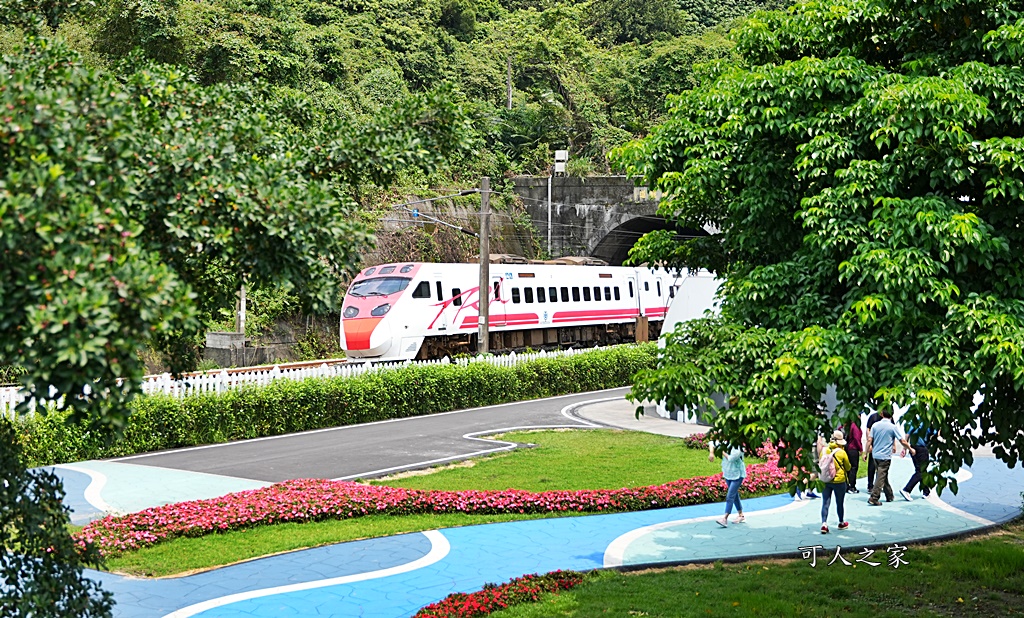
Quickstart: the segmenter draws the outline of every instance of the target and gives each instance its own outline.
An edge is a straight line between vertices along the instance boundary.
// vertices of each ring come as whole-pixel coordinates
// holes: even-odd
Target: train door
[[[445,297],[442,281],[442,273],[437,272],[433,275],[435,288],[434,293],[437,305],[438,317],[434,325],[435,329],[441,332],[447,332],[448,328],[449,314],[448,308],[444,304]]]
[[[492,275],[489,297],[489,325],[494,327],[506,325],[506,316],[505,303],[510,293],[505,289],[507,281],[500,275]]]
[[[658,276],[655,280],[656,298],[656,306],[658,309],[658,315],[664,316],[668,303],[668,290],[662,277]]]
[[[636,311],[636,315],[643,315],[642,305],[640,301],[640,297],[638,285],[637,286],[638,278],[634,275],[630,275],[627,279],[626,297],[631,305]]]
[[[658,308],[662,306],[656,290],[656,286],[657,280],[650,271],[640,272],[637,281],[637,293],[640,303],[640,315],[650,317],[659,316]]]

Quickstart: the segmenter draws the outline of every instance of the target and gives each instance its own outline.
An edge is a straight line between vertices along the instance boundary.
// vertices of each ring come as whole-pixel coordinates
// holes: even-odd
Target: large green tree
[[[372,236],[357,217],[355,197],[362,187],[388,185],[401,170],[420,168],[428,171],[450,154],[465,151],[468,120],[446,91],[419,95],[385,108],[366,124],[340,120],[313,124],[303,101],[267,96],[258,84],[203,87],[186,73],[130,55],[119,77],[88,67],[61,41],[29,36],[20,52],[0,59],[0,360],[22,368],[18,379],[37,404],[51,400],[112,437],[124,422],[128,401],[137,393],[144,369],[137,350],[147,344],[171,352],[172,368],[183,365],[172,344],[195,336],[201,325],[196,315],[227,303],[241,284],[275,287],[293,292],[308,309],[327,309],[337,300],[334,271],[352,268]],[[51,557],[37,528],[45,526],[50,539],[66,535],[53,479],[25,473],[18,463],[10,431],[0,432],[4,492],[0,492],[4,606],[17,607],[20,615],[65,615],[79,597],[66,596],[62,604],[48,601],[61,587],[33,588],[6,577],[32,567],[68,566],[60,576],[75,580],[76,559],[61,554],[70,544],[56,543]],[[98,616],[109,603],[100,596],[94,608]]]
[[[907,406],[906,420],[939,430],[936,458],[940,471],[972,462],[971,448],[990,441],[998,457],[1011,465],[1024,455],[1024,250],[1024,5],[1003,0],[834,0],[801,2],[786,12],[757,14],[734,33],[741,60],[708,66],[703,84],[672,99],[668,119],[647,138],[616,153],[632,172],[666,192],[659,212],[684,226],[711,230],[708,238],[677,245],[663,233],[646,236],[633,250],[634,259],[711,269],[724,279],[721,316],[694,321],[670,334],[660,369],[639,376],[632,396],[717,411],[714,433],[729,441],[755,443],[767,438],[785,443],[782,464],[810,466],[806,447],[819,433],[872,407]],[[821,398],[832,384],[841,403],[830,419]],[[724,407],[715,407],[714,392],[728,394]]]

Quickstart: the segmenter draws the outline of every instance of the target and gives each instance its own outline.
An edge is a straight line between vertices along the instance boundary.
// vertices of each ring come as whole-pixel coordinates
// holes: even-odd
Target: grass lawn
[[[844,554],[856,566],[828,565],[829,555],[812,569],[807,561],[761,561],[686,567],[634,573],[602,572],[592,581],[557,596],[548,595],[538,603],[518,606],[490,615],[496,618],[588,618],[600,616],[641,616],[651,618],[682,618],[692,616],[788,616],[899,617],[966,616],[986,618],[1024,616],[1024,524],[1019,520],[997,532],[966,541],[912,547],[903,555],[907,563],[894,570],[884,562],[876,568],[856,563],[857,553]]]
[[[720,462],[708,463],[706,451],[685,448],[681,439],[636,432],[611,430],[520,432],[505,434],[502,439],[534,444],[538,446],[474,460],[473,465],[459,464],[431,469],[429,474],[375,481],[380,484],[411,488],[448,490],[517,488],[531,491],[617,488],[660,484],[686,477],[703,476],[720,472]],[[117,572],[145,576],[164,576],[204,569],[282,552],[346,541],[441,528],[495,522],[552,517],[556,515],[474,515],[453,514],[449,515],[381,516],[260,527],[195,538],[180,538],[107,560],[105,569]]]
[[[400,475],[369,481],[373,484],[424,490],[499,490],[512,488],[537,492],[552,490],[612,489],[663,484],[684,477],[707,476],[721,472],[720,461],[708,462],[708,452],[684,447],[681,439],[639,432],[612,430],[548,430],[501,434],[499,440],[535,444],[536,448],[517,450],[427,470],[428,474]],[[762,463],[762,459],[746,458],[747,464]]]

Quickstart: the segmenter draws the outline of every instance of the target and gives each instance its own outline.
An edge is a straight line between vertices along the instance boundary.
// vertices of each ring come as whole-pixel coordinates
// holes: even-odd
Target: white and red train
[[[532,264],[491,264],[489,293],[489,348],[494,351],[614,343],[636,340],[638,322],[642,339],[657,337],[678,279],[662,269],[622,267]],[[397,360],[434,358],[477,351],[479,303],[479,264],[407,262],[366,267],[352,282],[343,301],[341,323],[341,345],[350,359]]]

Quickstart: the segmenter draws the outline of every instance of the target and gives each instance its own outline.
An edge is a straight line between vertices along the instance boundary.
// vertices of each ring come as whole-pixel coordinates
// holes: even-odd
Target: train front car
[[[410,294],[410,287],[421,268],[421,264],[390,264],[366,268],[355,278],[349,287],[342,305],[341,324],[341,346],[349,358],[400,360],[406,357],[401,354],[401,329],[399,316],[406,313],[402,305],[402,299]]]

